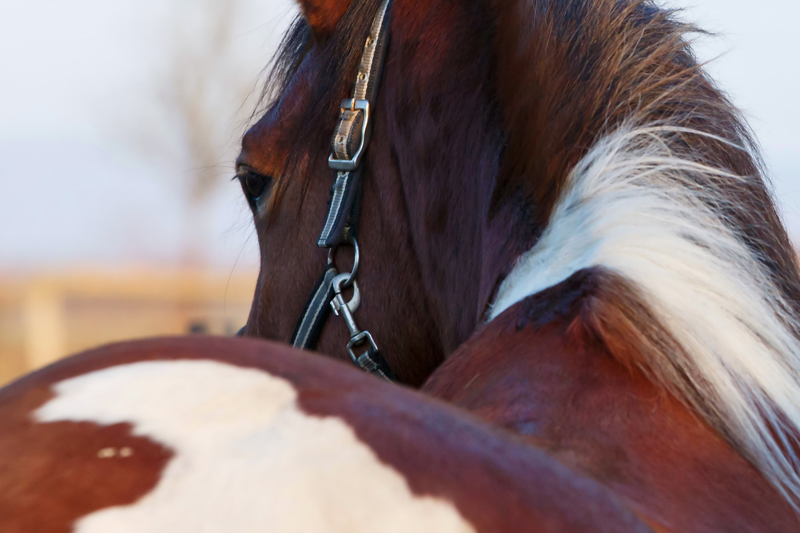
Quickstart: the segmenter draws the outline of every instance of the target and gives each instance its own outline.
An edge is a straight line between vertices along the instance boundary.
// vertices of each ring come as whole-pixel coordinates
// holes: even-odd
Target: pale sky
[[[192,171],[190,166],[143,155],[121,124],[149,105],[151,72],[163,67],[163,46],[173,27],[172,11],[182,0],[0,0],[0,269],[44,270],[91,265],[113,266],[175,262],[181,237],[181,194],[170,174]],[[762,144],[781,208],[791,235],[800,242],[800,54],[800,43],[796,27],[800,14],[799,0],[675,0],[669,4],[688,7],[682,17],[722,36],[698,42],[698,51],[704,60],[719,56],[709,67],[713,75],[748,117]],[[216,267],[231,270],[241,254],[238,268],[253,268],[258,262],[249,213],[235,182],[222,186],[209,213],[207,257]],[[238,54],[254,81],[268,61],[280,35],[296,9],[289,0],[252,0],[251,10],[237,29]]]

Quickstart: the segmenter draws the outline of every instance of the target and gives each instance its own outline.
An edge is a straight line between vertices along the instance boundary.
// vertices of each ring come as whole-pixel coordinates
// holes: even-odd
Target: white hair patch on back
[[[81,518],[75,525],[75,533],[122,533],[147,531],[196,532],[468,532],[474,530],[450,502],[433,497],[413,495],[403,475],[381,462],[341,418],[308,416],[297,405],[297,393],[289,381],[258,370],[238,367],[214,361],[185,360],[146,362],[117,366],[60,382],[54,386],[57,396],[35,412],[37,422],[91,422],[103,425],[130,423],[134,433],[170,447],[175,453],[154,490],[133,504],[102,510]]]

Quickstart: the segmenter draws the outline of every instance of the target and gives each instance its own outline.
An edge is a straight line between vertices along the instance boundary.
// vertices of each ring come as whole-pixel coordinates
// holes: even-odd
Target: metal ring
[[[356,239],[351,237],[350,242],[345,244],[350,244],[354,247],[355,251],[353,267],[347,279],[342,284],[343,287],[349,287],[353,282],[358,270],[360,259],[360,250]],[[328,263],[335,265],[335,255],[340,245],[337,245],[329,249],[328,258]]]

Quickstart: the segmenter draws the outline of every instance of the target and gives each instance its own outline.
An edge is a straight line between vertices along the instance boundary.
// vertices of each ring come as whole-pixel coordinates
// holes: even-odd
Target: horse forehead
[[[93,424],[99,427],[129,426],[134,437],[143,438],[171,451],[172,456],[153,489],[138,501],[89,513],[76,522],[77,532],[163,530],[253,530],[266,523],[278,531],[473,531],[451,503],[434,497],[414,495],[402,474],[382,463],[369,446],[359,440],[351,428],[340,418],[312,416],[298,408],[296,390],[290,382],[261,370],[238,367],[210,360],[140,362],[105,369],[56,383],[53,397],[32,414],[41,427],[53,424]],[[113,451],[105,447],[95,452],[99,462]],[[124,453],[135,457],[135,447]],[[118,457],[122,452],[115,447],[112,454]]]
[[[308,101],[317,74],[315,70],[319,63],[316,59],[316,54],[311,51],[306,56],[284,91],[277,100],[244,135],[242,142],[242,149],[236,163],[249,166],[267,175],[278,175],[289,151],[297,140],[295,133],[301,124],[305,111],[310,105]]]
[[[278,175],[288,154],[290,144],[286,142],[291,130],[289,126],[290,121],[285,117],[281,116],[279,106],[274,106],[254,125],[245,134],[242,141],[242,148],[237,160],[237,164],[249,167],[265,175],[274,176]]]

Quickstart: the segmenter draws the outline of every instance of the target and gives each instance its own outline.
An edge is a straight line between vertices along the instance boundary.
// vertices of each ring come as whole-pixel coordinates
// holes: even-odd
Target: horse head
[[[500,204],[492,201],[504,146],[501,114],[495,94],[490,18],[482,5],[429,3],[410,6],[397,1],[392,11],[390,39],[377,101],[373,103],[373,132],[364,163],[364,189],[358,241],[361,253],[358,281],[363,298],[357,319],[378,339],[387,361],[403,382],[418,385],[450,353],[472,333],[485,314],[493,292],[515,257],[528,247],[535,232],[525,202],[504,198]],[[326,164],[341,100],[348,97],[360,52],[378,2],[303,2],[303,16],[287,36],[275,74],[277,97],[257,124],[246,134],[238,163],[244,190],[252,205],[263,262],[256,296],[246,333],[287,342],[326,260],[326,251],[316,247],[335,173]],[[330,323],[323,331],[318,350],[344,359],[348,335],[344,324]],[[344,269],[351,249],[337,255]]]

